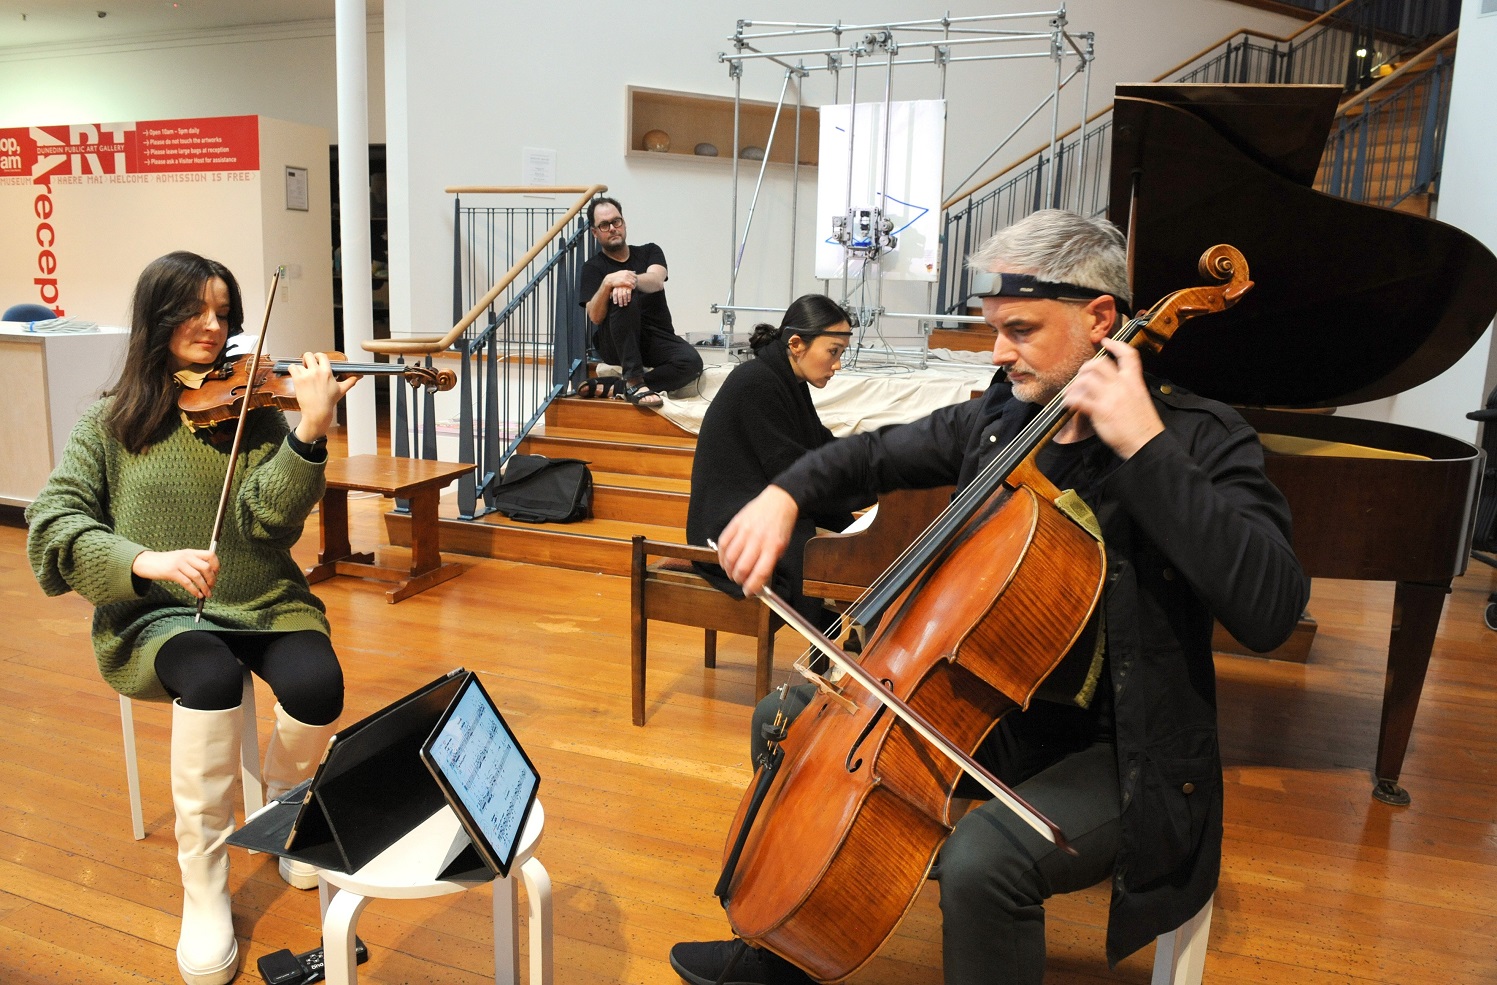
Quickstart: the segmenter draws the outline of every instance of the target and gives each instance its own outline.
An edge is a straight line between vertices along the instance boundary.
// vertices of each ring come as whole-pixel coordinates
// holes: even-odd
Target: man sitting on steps
[[[589,379],[578,390],[585,397],[624,396],[638,407],[658,408],[663,404],[661,393],[685,387],[700,375],[703,365],[700,354],[674,332],[664,289],[668,274],[664,253],[654,242],[630,247],[626,240],[625,224],[618,201],[598,196],[588,206],[588,220],[601,249],[582,267],[579,296],[590,320],[596,327],[593,343],[602,359],[622,366],[622,395],[617,379]]]

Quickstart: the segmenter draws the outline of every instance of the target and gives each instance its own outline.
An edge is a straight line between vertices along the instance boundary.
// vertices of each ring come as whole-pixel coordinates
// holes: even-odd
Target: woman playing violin
[[[130,340],[118,383],[76,425],[57,468],[28,511],[28,554],[37,579],[49,596],[74,590],[94,604],[93,641],[102,676],[116,691],[135,699],[172,701],[171,776],[184,901],[178,967],[188,985],[217,985],[235,977],[237,954],[227,884],[233,793],[238,771],[243,668],[266,680],[279,702],[262,775],[272,800],[305,779],[320,757],[343,706],[343,678],[321,602],[311,593],[290,551],[324,489],[325,442],[338,402],[357,379],[335,380],[324,355],[308,353],[292,372],[302,417],[293,431],[276,408],[251,409],[246,418],[239,463],[216,552],[208,550],[236,422],[205,429],[190,428],[176,406],[183,387],[194,387],[221,361],[228,339],[242,330],[243,310],[238,283],[223,265],[184,251],[153,260],[140,275],[132,300]],[[282,859],[281,875],[301,889],[316,885],[315,872]]]
[[[1258,436],[1232,409],[1144,375],[1136,351],[1109,338],[1130,298],[1123,237],[1110,223],[1046,209],[1000,231],[972,256],[974,269],[999,276],[982,293],[984,318],[996,333],[993,360],[1004,372],[982,398],[936,411],[923,420],[833,442],[800,458],[737,515],[718,540],[723,568],[750,593],[766,583],[800,513],[849,492],[969,483],[1048,402],[1060,395],[1076,413],[1038,454],[1038,466],[1057,489],[1075,489],[1100,524],[1106,555],[1105,588],[1086,654],[1102,654],[1099,685],[1088,707],[1039,700],[1000,719],[976,756],[1039,812],[1056,822],[1078,854],[1064,854],[995,800],[979,806],[957,821],[937,860],[943,923],[943,970],[946,983],[1041,983],[1045,973],[1045,899],[1108,879],[1112,890],[1106,954],[1112,964],[1193,916],[1216,891],[1223,831],[1223,798],[1211,642],[1213,616],[1246,645],[1267,651],[1287,638],[1306,602],[1309,586],[1291,548],[1288,504],[1266,478]],[[693,985],[719,981],[736,948],[722,942],[677,944],[670,954],[674,968]],[[726,982],[799,983],[810,979],[774,953],[750,951]],[[756,711],[756,723],[767,719],[780,699],[772,694]],[[1093,360],[1100,347],[1113,358]]]

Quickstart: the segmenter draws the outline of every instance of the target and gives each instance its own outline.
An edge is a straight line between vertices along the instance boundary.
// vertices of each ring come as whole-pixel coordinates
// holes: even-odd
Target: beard
[[[1076,374],[1082,366],[1094,356],[1094,350],[1079,345],[1070,357],[1062,364],[1042,373],[1017,365],[1009,369],[1010,374],[1016,371],[1029,375],[1027,379],[1012,384],[1013,397],[1021,401],[1044,406],[1054,399]]]

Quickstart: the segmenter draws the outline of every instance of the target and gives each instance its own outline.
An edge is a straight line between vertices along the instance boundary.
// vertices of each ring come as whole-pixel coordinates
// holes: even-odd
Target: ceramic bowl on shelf
[[[765,154],[764,148],[753,145],[742,147],[739,155],[740,159],[755,161],[763,161]]]
[[[653,152],[668,152],[671,146],[671,139],[668,133],[659,129],[654,129],[645,133],[642,138],[644,149]]]
[[[694,149],[695,156],[715,157],[719,155],[718,148],[713,144],[709,142],[701,142],[696,145]]]

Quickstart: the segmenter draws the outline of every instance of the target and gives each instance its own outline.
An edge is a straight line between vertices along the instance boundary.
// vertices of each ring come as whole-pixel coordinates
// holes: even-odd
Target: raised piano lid
[[[1202,283],[1195,265],[1205,248],[1227,242],[1244,252],[1255,287],[1228,311],[1186,322],[1161,352],[1147,360],[1148,369],[1199,393],[1238,405],[1312,408],[1367,402],[1402,392],[1444,373],[1477,342],[1497,311],[1497,257],[1467,232],[1434,220],[1335,198],[1310,189],[1341,90],[1334,86],[1157,84],[1118,86],[1115,104],[1109,218],[1131,233],[1135,302],[1149,306],[1170,292]]]

